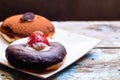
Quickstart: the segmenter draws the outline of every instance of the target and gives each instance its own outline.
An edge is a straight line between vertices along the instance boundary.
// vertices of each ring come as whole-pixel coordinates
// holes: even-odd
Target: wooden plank
[[[119,63],[120,57],[120,49],[94,49],[92,50],[86,55],[81,59],[80,59],[76,62],[68,67],[62,71],[53,76],[46,80],[120,80],[120,61]],[[32,80],[30,79],[35,80],[41,80],[41,79],[19,72],[12,70],[3,66],[0,66],[0,73],[3,79],[4,78],[8,78],[5,80]]]
[[[97,38],[102,39],[101,43],[99,44],[86,55],[82,58],[62,71],[51,77],[46,80],[120,80],[120,36],[120,22],[114,21],[104,21],[100,22],[92,21],[94,22],[86,21],[80,21],[76,22],[72,21],[67,21],[65,22],[53,22],[55,26],[55,27],[69,31],[71,34],[71,32],[76,33],[82,35],[84,35]],[[5,66],[0,65],[0,79],[4,80],[40,80],[42,79],[25,74],[24,74],[20,72],[15,71],[5,67]]]
[[[107,49],[94,49],[92,50],[86,55],[81,59],[79,60],[68,68],[59,74],[59,77],[58,75],[56,80],[120,80],[120,61],[119,63],[120,57],[120,50],[109,49],[105,50]]]
[[[71,22],[70,21],[66,22],[53,22],[55,26],[55,27],[65,30],[69,31],[71,33],[76,33],[82,35],[84,35],[92,37],[98,38],[102,40],[100,44],[96,46],[101,47],[120,47],[120,36],[119,38],[120,34],[120,22],[118,21],[119,22],[115,21],[99,21],[101,22],[97,21],[92,21],[94,22],[88,21],[89,22],[85,21],[74,21],[76,22],[72,21]]]

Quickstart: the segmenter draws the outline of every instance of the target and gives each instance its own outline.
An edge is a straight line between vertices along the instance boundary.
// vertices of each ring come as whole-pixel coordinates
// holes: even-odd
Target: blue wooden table
[[[53,24],[57,27],[61,29],[67,30],[67,31],[79,34],[97,38],[102,40],[94,49],[90,50],[87,54],[77,61],[63,70],[58,73],[47,79],[45,80],[120,80],[120,22],[118,21],[100,21],[102,22],[94,21],[70,21],[60,22],[54,21]],[[42,80],[42,79],[26,74],[13,70],[10,69],[2,65],[0,65],[0,80]]]

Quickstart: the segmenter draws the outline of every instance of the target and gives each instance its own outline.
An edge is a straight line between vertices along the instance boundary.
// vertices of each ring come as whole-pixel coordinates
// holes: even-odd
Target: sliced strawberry
[[[30,36],[28,41],[28,45],[32,46],[34,44],[40,42],[47,44],[49,47],[49,43],[46,37],[43,33],[39,31],[37,31],[33,32]]]

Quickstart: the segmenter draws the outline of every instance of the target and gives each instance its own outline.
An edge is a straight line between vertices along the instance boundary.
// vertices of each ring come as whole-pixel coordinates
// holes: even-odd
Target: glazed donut
[[[64,47],[59,43],[55,42],[50,42],[51,48],[49,50],[43,51],[39,51],[31,50],[27,48],[26,49],[26,44],[10,45],[6,50],[6,57],[11,65],[17,68],[22,68],[32,70],[44,70],[58,63],[63,62],[64,59],[66,55],[66,51]]]
[[[2,33],[2,37],[9,42],[12,42],[18,39],[26,37],[29,37],[32,32],[36,31],[40,31],[44,33],[47,37],[52,37],[53,33],[54,35],[55,30],[54,25],[46,18],[42,16],[35,14],[34,14],[30,12],[27,12],[23,14],[14,15],[9,17],[5,19],[1,25],[0,30]]]
[[[18,44],[12,44],[7,47],[5,53],[7,54],[5,54],[9,64],[16,68],[24,69],[29,70],[41,71],[48,70],[54,70],[60,67],[62,64],[65,58],[67,53],[65,48],[61,43],[55,42],[48,42],[47,39],[44,34],[41,33],[37,31],[33,33],[32,33],[30,37],[28,38],[30,39],[26,38],[24,39],[28,39],[28,42],[23,44],[22,43]]]

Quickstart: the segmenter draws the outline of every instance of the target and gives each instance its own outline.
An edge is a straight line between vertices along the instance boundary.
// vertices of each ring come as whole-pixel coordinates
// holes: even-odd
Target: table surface
[[[71,32],[76,33],[81,35],[85,35],[91,37],[97,38],[102,40],[95,48],[91,50],[83,57],[65,69],[56,74],[51,77],[50,77],[46,80],[120,80],[120,43],[120,21],[62,21],[56,22],[58,21],[53,21],[54,26],[61,29]],[[26,74],[8,68],[2,65],[0,65],[0,80],[41,80],[43,79]]]

